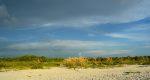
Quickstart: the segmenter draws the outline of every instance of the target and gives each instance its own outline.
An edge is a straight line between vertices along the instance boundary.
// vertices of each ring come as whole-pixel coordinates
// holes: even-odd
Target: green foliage
[[[31,67],[29,68],[34,69],[43,69],[43,64],[37,63],[32,63]]]
[[[44,68],[55,67],[59,66],[59,64],[64,60],[61,58],[49,58],[42,56],[27,55],[24,56],[12,58],[0,58],[0,69],[40,69]]]

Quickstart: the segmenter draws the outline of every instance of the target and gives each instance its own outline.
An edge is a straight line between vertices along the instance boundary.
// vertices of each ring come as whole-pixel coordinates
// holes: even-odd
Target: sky
[[[143,56],[150,55],[150,8],[149,10],[150,4],[150,0],[0,0],[0,56],[15,56],[29,54],[46,56],[51,57],[61,57],[84,56],[93,57],[104,56]]]

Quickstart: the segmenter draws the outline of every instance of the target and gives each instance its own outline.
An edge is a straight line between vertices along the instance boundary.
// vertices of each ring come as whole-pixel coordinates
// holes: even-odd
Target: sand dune
[[[56,68],[58,67],[48,69],[44,69],[28,70],[11,71],[5,72],[0,72],[0,80],[150,80],[150,66],[145,66],[135,65],[131,65],[133,66],[120,67],[105,69],[90,69],[92,68],[84,69],[77,69],[77,70],[62,68]]]

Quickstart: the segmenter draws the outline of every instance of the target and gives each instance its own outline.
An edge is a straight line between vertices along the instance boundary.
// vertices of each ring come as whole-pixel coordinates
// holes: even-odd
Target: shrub
[[[32,69],[43,69],[43,65],[39,63],[32,63],[31,68]]]
[[[0,62],[0,69],[4,69],[9,68],[14,65],[12,64],[10,64],[6,62]]]
[[[83,68],[87,67],[88,61],[88,59],[83,57],[78,57],[80,58],[74,57],[76,58],[70,58],[66,59],[63,61],[63,65],[69,68],[75,68],[73,69],[78,68]]]

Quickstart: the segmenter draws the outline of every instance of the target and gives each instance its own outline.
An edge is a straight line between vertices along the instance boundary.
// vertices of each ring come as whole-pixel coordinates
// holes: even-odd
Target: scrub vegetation
[[[91,57],[80,57],[64,58],[50,58],[42,56],[26,55],[25,56],[9,58],[7,57],[8,58],[4,57],[6,58],[0,58],[0,70],[7,70],[11,69],[15,70],[26,69],[41,69],[53,67],[64,67],[76,69],[77,68],[106,68],[119,66],[132,65],[150,65],[150,56],[141,56],[129,57],[131,56],[123,57],[99,57],[95,58]]]
[[[8,58],[0,58],[0,67],[1,71],[3,69],[18,69],[16,70],[21,69],[40,69],[52,67],[56,67],[60,65],[60,64],[63,60],[63,58],[47,58],[43,56],[26,55],[25,56],[10,58],[6,57]]]

